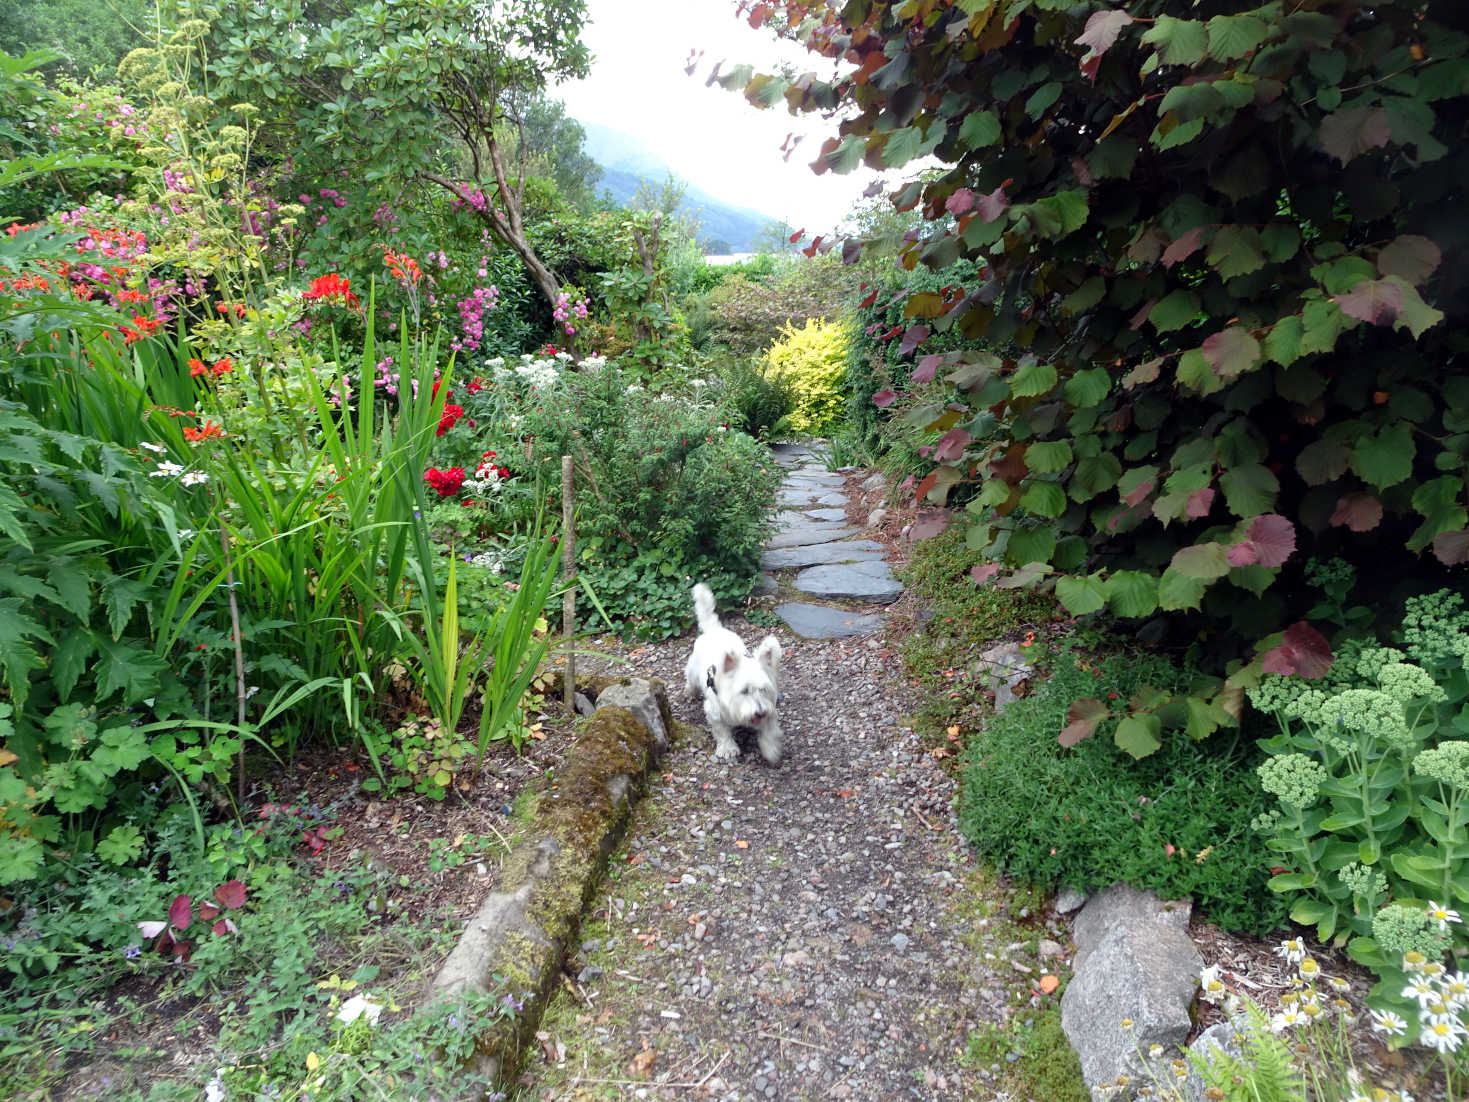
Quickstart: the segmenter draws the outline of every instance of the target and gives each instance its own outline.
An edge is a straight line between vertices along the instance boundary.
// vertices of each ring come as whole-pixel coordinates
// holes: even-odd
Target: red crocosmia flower
[[[215,362],[211,370],[216,377],[228,373],[232,372],[233,368],[231,357],[226,356]]]
[[[322,301],[330,303],[339,303],[353,309],[358,308],[359,300],[350,290],[350,280],[341,276],[337,273],[329,273],[313,279],[310,288],[301,295],[306,301]]]
[[[404,253],[396,253],[384,247],[384,261],[390,273],[397,281],[405,286],[415,286],[422,280],[422,272],[416,260]]]
[[[223,428],[218,424],[207,420],[200,428],[186,427],[182,430],[186,440],[197,442],[212,438],[224,437]]]
[[[188,364],[191,377],[198,377],[206,374],[208,370],[203,362],[196,357],[188,359]]]
[[[132,320],[132,326],[122,326],[125,345],[130,345],[154,334],[161,324],[159,320],[148,318],[142,315],[135,315]]]
[[[466,384],[466,389],[468,393],[472,394],[486,388],[479,378],[475,378]]]

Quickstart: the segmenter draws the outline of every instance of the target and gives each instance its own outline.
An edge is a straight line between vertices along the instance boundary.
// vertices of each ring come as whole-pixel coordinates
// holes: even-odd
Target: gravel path
[[[678,719],[699,729],[673,748],[643,802],[584,925],[582,949],[570,966],[566,989],[544,1023],[520,1098],[931,1099],[997,1096],[981,1086],[988,1073],[960,1066],[965,1039],[981,1022],[998,1020],[1016,978],[1003,945],[986,946],[986,930],[1007,928],[1003,913],[975,893],[979,878],[956,831],[952,809],[954,785],[903,719],[915,703],[901,679],[901,660],[878,635],[810,642],[782,628],[781,715],[788,751],[779,768],[768,768],[751,745],[732,766],[715,762],[699,703],[683,692],[682,669],[692,638],[642,648],[629,656],[638,670],[666,680]],[[723,611],[725,622],[753,646],[765,632]]]

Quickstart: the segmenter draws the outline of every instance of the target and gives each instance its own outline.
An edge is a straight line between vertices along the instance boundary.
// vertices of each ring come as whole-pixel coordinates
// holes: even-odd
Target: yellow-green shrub
[[[844,380],[851,336],[850,324],[844,320],[830,323],[823,319],[808,319],[803,328],[798,329],[788,324],[782,328],[780,339],[767,351],[762,366],[764,374],[773,380],[782,380],[794,390],[796,404],[789,420],[790,427],[797,432],[821,434],[840,421],[844,410]]]

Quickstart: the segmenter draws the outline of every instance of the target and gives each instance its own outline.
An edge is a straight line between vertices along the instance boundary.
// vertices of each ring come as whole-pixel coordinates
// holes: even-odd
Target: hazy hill
[[[582,122],[586,137],[584,148],[604,171],[598,182],[619,205],[632,202],[642,182],[658,189],[673,172],[667,164],[649,152],[631,136],[598,124]],[[679,212],[698,221],[701,239],[712,252],[753,252],[762,232],[774,220],[767,214],[721,201],[691,183],[678,178],[688,185]]]

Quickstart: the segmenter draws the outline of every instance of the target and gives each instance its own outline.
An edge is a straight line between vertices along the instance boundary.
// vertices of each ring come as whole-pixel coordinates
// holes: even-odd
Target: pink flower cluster
[[[577,330],[570,319],[585,320],[588,316],[588,300],[584,297],[573,304],[568,293],[560,292],[557,296],[553,312],[553,319],[562,325],[567,336],[574,336]]]
[[[484,315],[497,307],[500,292],[494,284],[487,287],[478,287],[467,297],[458,303],[462,332],[462,336],[451,341],[451,348],[456,351],[474,351],[478,349],[484,334]]]

